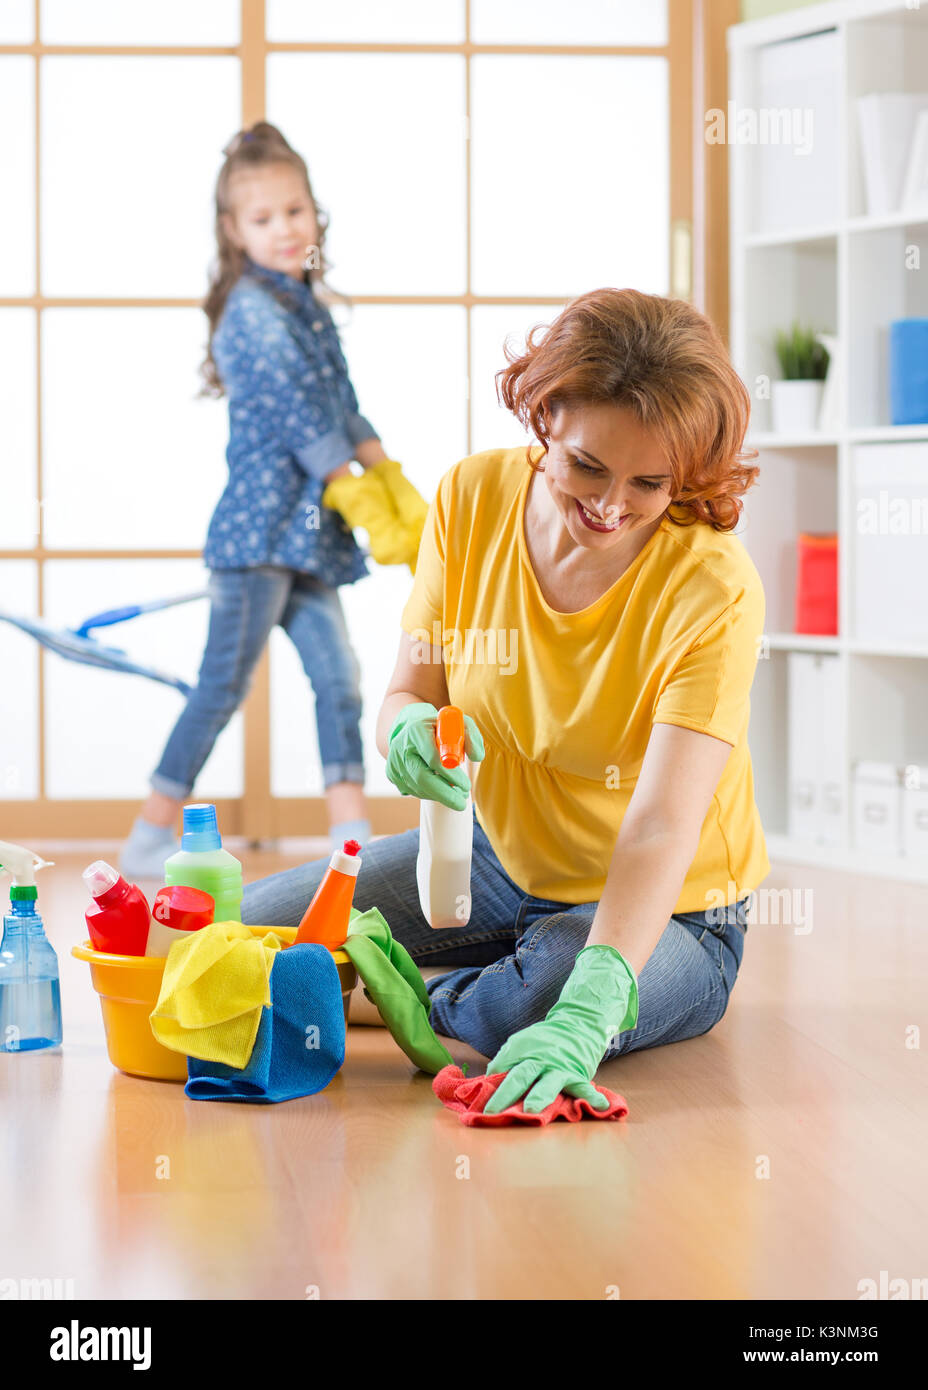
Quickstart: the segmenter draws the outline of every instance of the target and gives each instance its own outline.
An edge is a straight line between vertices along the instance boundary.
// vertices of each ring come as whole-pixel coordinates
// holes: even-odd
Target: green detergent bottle
[[[240,861],[222,847],[215,806],[211,804],[192,804],[183,808],[183,832],[180,850],[164,862],[164,879],[167,886],[182,885],[199,889],[210,894],[215,900],[214,921],[240,921],[243,891],[242,868]]]

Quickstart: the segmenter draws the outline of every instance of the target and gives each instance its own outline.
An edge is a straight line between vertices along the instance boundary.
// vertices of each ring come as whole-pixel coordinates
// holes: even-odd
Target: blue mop
[[[0,609],[0,619],[34,637],[42,646],[66,659],[91,666],[138,675],[175,688],[185,697],[190,694],[191,686],[180,678],[133,660],[123,650],[103,644],[91,635],[95,629],[126,621],[145,613],[161,610],[208,596],[207,590],[167,599],[155,600],[105,611],[88,618],[76,629],[54,627],[44,620],[23,617]]]

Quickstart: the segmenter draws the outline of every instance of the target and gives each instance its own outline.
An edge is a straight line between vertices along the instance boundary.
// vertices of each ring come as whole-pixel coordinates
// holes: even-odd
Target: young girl
[[[161,877],[164,859],[179,847],[173,825],[222,729],[243,700],[270,632],[279,623],[294,642],[315,694],[318,736],[333,844],[351,836],[365,844],[371,833],[364,806],[359,667],[347,634],[337,586],[355,582],[369,571],[350,529],[360,525],[369,533],[371,555],[381,564],[414,564],[428,505],[385,452],[373,426],[361,415],[330,312],[315,292],[329,267],[322,252],[327,219],[315,203],[306,165],[274,126],[260,121],[227,145],[215,193],[218,266],[203,305],[211,326],[201,394],[230,398],[229,481],[211,520],[203,559],[211,572],[209,633],[197,683],[171,734],[120,861],[127,878]],[[352,459],[365,471],[358,477],[349,468]]]

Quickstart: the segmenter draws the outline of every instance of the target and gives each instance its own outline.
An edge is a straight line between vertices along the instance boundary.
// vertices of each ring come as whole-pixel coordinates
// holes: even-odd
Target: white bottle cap
[[[361,856],[348,854],[336,849],[332,854],[330,860],[330,867],[350,876],[358,876],[361,864]]]
[[[105,861],[99,860],[94,862],[83,871],[82,877],[91,895],[96,898],[101,896],[118,882],[121,876],[119,872]]]

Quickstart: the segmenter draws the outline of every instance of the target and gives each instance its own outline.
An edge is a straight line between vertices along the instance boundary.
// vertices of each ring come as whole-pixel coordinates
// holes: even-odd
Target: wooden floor
[[[726,1018],[706,1037],[621,1058],[601,1068],[599,1079],[628,1098],[627,1121],[497,1132],[464,1129],[382,1029],[351,1027],[345,1066],[324,1093],[268,1108],[185,1100],[182,1086],[134,1079],[111,1069],[88,967],[68,954],[84,927],[81,869],[115,845],[35,846],[58,866],[40,876],[40,905],[61,966],[65,1045],[55,1052],[0,1056],[2,1131],[0,1277],[72,1280],[75,1298],[131,1298],[338,1299],[642,1299],[857,1299],[859,1280],[927,1277],[928,1035],[919,1049],[915,1029],[928,1027],[928,889],[800,867],[776,866],[764,890],[790,890],[794,904],[815,903],[811,932],[774,922],[772,895],[748,933],[744,964]],[[250,880],[323,852],[322,843],[283,846],[299,853],[250,853],[231,842]],[[483,1062],[461,1044],[450,1043],[455,1059]],[[156,1176],[167,1156],[171,1177]]]

